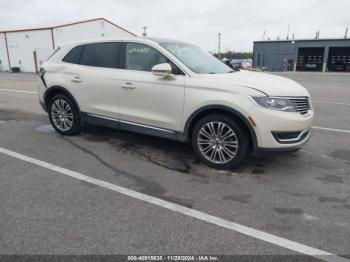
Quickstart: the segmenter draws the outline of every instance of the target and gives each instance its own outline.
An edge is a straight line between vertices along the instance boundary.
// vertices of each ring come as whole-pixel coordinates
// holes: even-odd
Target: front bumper
[[[257,141],[256,151],[292,151],[301,148],[310,138],[310,130],[313,122],[314,112],[311,110],[305,115],[295,112],[284,112],[255,107],[249,113],[256,125],[255,130]]]
[[[310,138],[310,132],[309,135],[303,140],[299,143],[295,145],[295,144],[291,146],[290,144],[288,147],[273,147],[275,148],[267,147],[269,148],[263,147],[257,147],[254,153],[257,155],[260,155],[264,153],[286,153],[296,151],[302,148],[304,144],[306,144]]]
[[[306,129],[302,131],[292,132],[272,132],[273,135],[277,142],[281,144],[294,144],[305,141],[310,135],[310,129]]]

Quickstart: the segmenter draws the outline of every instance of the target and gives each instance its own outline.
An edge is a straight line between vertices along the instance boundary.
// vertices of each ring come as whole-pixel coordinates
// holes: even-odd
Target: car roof
[[[71,46],[76,45],[93,43],[110,42],[116,41],[129,42],[127,41],[133,42],[138,41],[136,42],[147,43],[156,43],[160,44],[167,43],[181,43],[185,44],[186,43],[178,40],[175,40],[163,38],[155,38],[135,37],[117,37],[115,38],[104,38],[90,39],[65,43],[64,43],[60,46]]]
[[[146,39],[149,39],[160,44],[171,43],[176,44],[174,43],[188,44],[185,42],[181,41],[172,39],[162,38],[157,38],[156,38],[151,37]]]

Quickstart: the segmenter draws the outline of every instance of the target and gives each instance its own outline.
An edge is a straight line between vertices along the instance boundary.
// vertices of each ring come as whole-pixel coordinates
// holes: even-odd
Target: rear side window
[[[121,47],[121,43],[109,42],[107,43],[102,43],[90,44],[86,45],[81,56],[80,64],[90,66],[98,67],[115,68],[121,68],[120,61]]]
[[[82,51],[84,47],[85,46],[77,46],[75,47],[61,60],[68,63],[79,64]]]

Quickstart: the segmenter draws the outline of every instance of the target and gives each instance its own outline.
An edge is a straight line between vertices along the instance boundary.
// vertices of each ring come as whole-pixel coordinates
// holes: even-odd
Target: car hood
[[[246,87],[254,89],[262,92],[270,96],[309,96],[308,91],[302,86],[296,82],[287,78],[282,77],[266,73],[242,70],[236,72],[225,74],[218,74],[200,75],[201,78],[215,79],[226,82],[228,84],[240,85]]]

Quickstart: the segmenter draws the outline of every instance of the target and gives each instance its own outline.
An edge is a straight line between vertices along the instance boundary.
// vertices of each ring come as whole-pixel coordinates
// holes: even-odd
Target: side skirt
[[[185,142],[184,138],[184,134],[182,132],[145,125],[108,117],[98,115],[86,113],[81,113],[82,123],[84,124],[97,125],[122,130],[148,135],[165,138],[182,142]]]

